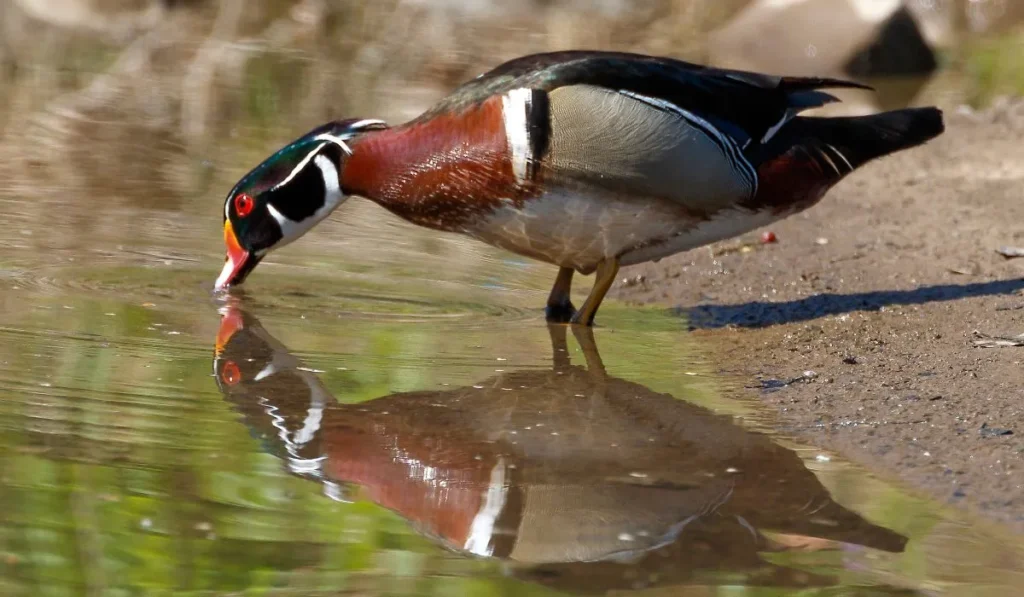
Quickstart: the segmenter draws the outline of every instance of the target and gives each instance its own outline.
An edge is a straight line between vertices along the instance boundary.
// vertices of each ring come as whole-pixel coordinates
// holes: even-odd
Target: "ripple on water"
[[[231,293],[253,307],[299,317],[309,314],[330,314],[340,318],[392,322],[443,322],[468,327],[499,321],[522,321],[541,317],[541,292],[518,288],[498,287],[484,280],[478,283],[347,273],[324,277],[310,273],[272,272]],[[224,297],[211,291],[214,272],[182,260],[159,265],[143,259],[133,264],[125,262],[124,256],[101,257],[84,264],[62,263],[27,267],[9,266],[0,280],[0,297],[66,296],[72,302],[86,299],[101,300],[174,309],[215,307]]]

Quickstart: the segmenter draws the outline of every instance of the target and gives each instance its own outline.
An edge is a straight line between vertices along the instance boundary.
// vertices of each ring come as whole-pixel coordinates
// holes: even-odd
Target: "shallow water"
[[[903,594],[1003,595],[1024,583],[1024,540],[878,480],[834,456],[777,436],[757,404],[740,397],[744,380],[727,378],[679,318],[660,310],[606,304],[593,335],[545,326],[540,309],[553,271],[459,238],[422,232],[354,199],[308,237],[267,260],[234,298],[216,297],[209,292],[221,262],[221,197],[235,179],[277,144],[339,110],[399,120],[441,91],[432,79],[461,77],[465,64],[442,70],[419,55],[427,45],[414,38],[398,51],[356,53],[375,39],[390,49],[414,11],[387,14],[387,27],[369,15],[332,21],[331,35],[307,35],[303,19],[268,23],[227,1],[209,14],[172,13],[163,29],[119,49],[51,29],[4,71],[0,94],[0,403],[0,595],[264,594],[508,595],[629,593],[654,595]],[[583,35],[574,45],[608,45]],[[911,101],[892,92],[886,104]],[[461,51],[464,63],[485,58]]]
[[[243,591],[264,594],[570,594],[621,591],[639,594],[777,594],[800,588],[808,594],[1001,594],[1024,581],[1022,541],[876,480],[832,456],[770,435],[756,405],[735,397],[739,381],[720,377],[680,320],[657,310],[607,306],[593,335],[545,325],[539,310],[548,271],[481,249],[478,267],[430,281],[454,240],[445,238],[431,251],[395,249],[392,265],[349,271],[312,238],[302,249],[307,268],[266,265],[253,275],[247,294],[224,299],[208,292],[219,263],[218,252],[149,244],[144,256],[127,249],[79,264],[55,249],[55,264],[43,265],[13,250],[0,287],[0,455],[0,579],[3,595],[150,594]]]

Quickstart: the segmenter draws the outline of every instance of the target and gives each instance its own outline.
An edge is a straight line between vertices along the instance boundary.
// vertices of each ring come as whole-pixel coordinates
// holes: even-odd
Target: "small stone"
[[[830,241],[826,238],[824,237],[820,237],[815,240],[816,245],[827,245]]]
[[[983,437],[992,437],[1013,435],[1013,430],[1009,429],[994,427],[989,427],[987,423],[983,423],[979,431]]]

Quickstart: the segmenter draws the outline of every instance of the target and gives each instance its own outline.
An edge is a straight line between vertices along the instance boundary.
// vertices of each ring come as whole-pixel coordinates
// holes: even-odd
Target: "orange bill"
[[[224,229],[224,237],[227,253],[225,263],[221,273],[217,279],[215,285],[215,290],[221,290],[232,284],[240,282],[240,276],[245,269],[250,257],[250,253],[242,248],[237,239],[230,220],[225,220]]]
[[[236,333],[244,328],[244,320],[241,311],[228,307],[223,313],[216,339],[215,350],[215,354],[220,355],[227,344]]]

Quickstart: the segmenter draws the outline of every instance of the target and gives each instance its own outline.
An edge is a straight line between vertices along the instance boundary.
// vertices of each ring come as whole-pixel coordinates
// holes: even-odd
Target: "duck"
[[[864,116],[818,117],[800,114],[839,100],[823,89],[871,87],[836,78],[780,76],[701,65],[666,57],[592,50],[570,50],[524,56],[504,63],[462,85],[418,117],[394,127],[379,119],[345,119],[326,122],[287,144],[242,177],[225,198],[223,220],[226,259],[214,289],[222,292],[241,284],[267,254],[297,240],[353,195],[371,200],[406,221],[433,230],[459,234],[559,268],[544,308],[547,321],[589,326],[621,267],[662,258],[754,230],[813,206],[841,180],[868,161],[925,143],[945,131],[941,109],[917,106]],[[569,299],[574,276],[595,274],[594,286],[578,310]]]
[[[774,578],[785,586],[807,586],[808,574],[765,558],[765,553],[813,545],[828,551],[852,544],[896,554],[906,551],[907,536],[868,520],[837,502],[795,451],[700,405],[619,377],[603,361],[592,327],[547,325],[551,349],[549,367],[510,368],[469,385],[458,384],[378,395],[362,401],[340,395],[240,302],[223,306],[213,354],[213,375],[221,395],[262,450],[276,457],[282,470],[311,484],[331,500],[370,501],[395,513],[432,542],[460,556],[501,562],[526,581],[563,583],[556,588],[577,594],[635,589],[638,578],[668,586],[706,581],[710,572],[727,570],[728,583],[739,577]],[[581,350],[570,352],[566,337],[569,329]]]

